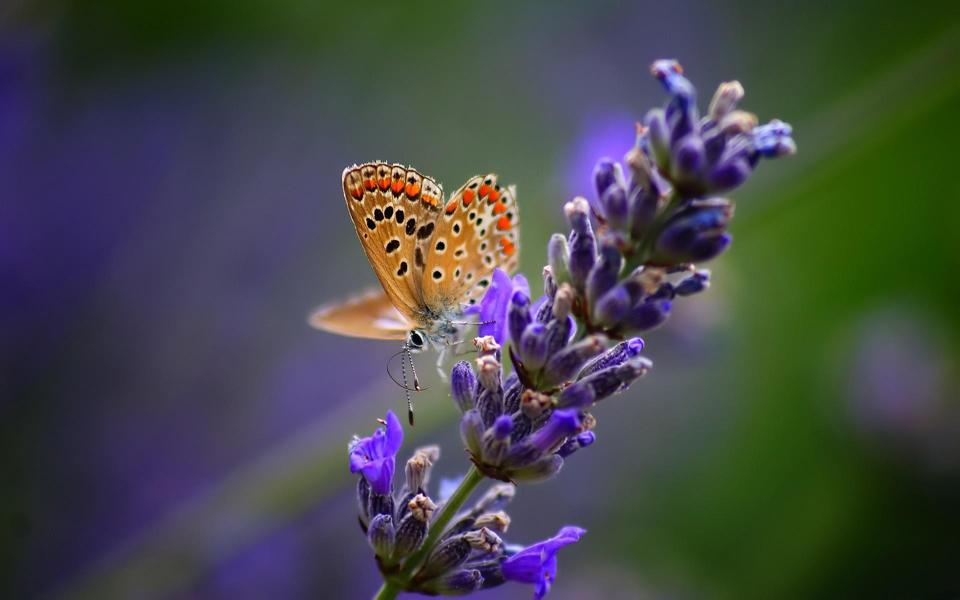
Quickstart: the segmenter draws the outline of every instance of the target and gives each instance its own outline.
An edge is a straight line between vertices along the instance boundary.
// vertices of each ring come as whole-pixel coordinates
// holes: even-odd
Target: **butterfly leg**
[[[444,368],[444,364],[452,346],[448,345],[444,345],[440,350],[437,354],[438,354],[436,365],[437,371],[441,380],[446,384],[448,381],[448,376]]]

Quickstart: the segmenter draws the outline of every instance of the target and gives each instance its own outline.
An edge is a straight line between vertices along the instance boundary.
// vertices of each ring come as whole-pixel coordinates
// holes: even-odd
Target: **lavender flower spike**
[[[503,562],[501,566],[502,574],[508,580],[535,585],[533,599],[540,600],[548,593],[557,576],[557,554],[562,547],[577,542],[587,530],[572,526],[566,526],[559,531],[556,536],[530,546],[516,553]]]
[[[351,474],[360,472],[369,484],[372,491],[377,494],[387,494],[391,492],[392,481],[395,470],[395,459],[403,440],[403,431],[397,416],[391,411],[387,411],[384,426],[377,429],[372,436],[365,438],[354,438],[349,447]]]
[[[481,302],[463,309],[477,321],[476,358],[452,366],[449,395],[460,412],[460,438],[472,465],[451,486],[443,483],[431,498],[430,469],[439,456],[439,446],[421,446],[406,463],[404,484],[395,488],[392,481],[404,432],[392,411],[369,438],[355,438],[349,446],[350,470],[357,474],[358,521],[384,580],[375,600],[395,600],[401,592],[435,595],[462,595],[514,581],[534,585],[534,600],[543,599],[556,579],[558,550],[579,540],[586,531],[574,526],[563,527],[555,536],[524,548],[504,541],[511,519],[503,509],[519,486],[555,477],[568,459],[596,442],[597,411],[602,401],[625,390],[653,366],[643,355],[644,342],[633,335],[660,325],[668,318],[673,303],[705,291],[712,276],[695,264],[716,257],[732,243],[729,227],[735,204],[722,195],[745,182],[761,161],[795,153],[791,125],[775,119],[762,126],[756,116],[738,107],[746,92],[736,80],[721,84],[702,117],[697,105],[697,91],[675,60],[659,60],[650,69],[669,97],[663,107],[648,112],[622,162],[602,158],[594,170],[594,202],[578,196],[562,207],[569,231],[552,235],[547,246],[548,265],[543,268],[543,297],[533,300],[525,277],[494,269]],[[483,208],[502,213],[492,178],[470,185],[463,190],[463,204],[488,196]],[[500,480],[471,507],[465,504],[485,480]]]

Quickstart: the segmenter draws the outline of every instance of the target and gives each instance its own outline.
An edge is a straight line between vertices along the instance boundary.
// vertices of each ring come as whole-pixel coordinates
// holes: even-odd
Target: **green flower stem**
[[[400,588],[392,581],[385,581],[378,591],[373,600],[392,600],[396,598],[400,591]]]
[[[409,583],[412,577],[432,551],[452,519],[459,511],[466,500],[484,478],[484,476],[476,467],[472,465],[462,481],[445,504],[435,519],[430,523],[428,533],[420,549],[406,560],[402,569],[397,578],[402,583]],[[388,599],[395,597],[393,596],[381,596]]]

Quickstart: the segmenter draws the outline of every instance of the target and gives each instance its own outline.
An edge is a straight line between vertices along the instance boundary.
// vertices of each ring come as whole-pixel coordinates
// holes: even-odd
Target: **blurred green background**
[[[306,328],[310,307],[374,283],[342,205],[339,177],[345,164],[379,159],[410,163],[454,189],[469,176],[490,171],[517,185],[522,217],[522,270],[537,284],[549,234],[562,229],[562,202],[591,192],[590,173],[596,158],[623,155],[632,141],[632,124],[664,97],[646,69],[653,58],[677,57],[706,102],[718,82],[738,78],[748,90],[743,108],[793,123],[799,154],[766,165],[738,192],[733,248],[711,265],[715,281],[708,293],[680,304],[668,324],[645,338],[655,369],[632,389],[597,410],[599,443],[571,459],[558,479],[522,489],[512,508],[511,541],[530,542],[574,522],[590,534],[563,556],[554,598],[960,598],[960,346],[960,191],[953,143],[960,134],[960,23],[955,3],[765,2],[338,3],[301,0],[99,1],[15,0],[0,6],[0,271],[3,275],[0,521],[0,595],[13,598],[363,598],[377,589],[376,570],[357,525],[344,444],[389,408],[401,409],[401,397],[383,373],[391,344],[335,338]],[[451,477],[467,469],[456,434],[456,412],[424,358],[432,390],[418,397],[418,426],[404,448],[439,440],[444,446],[438,474]],[[507,585],[485,596],[524,599],[530,590]]]

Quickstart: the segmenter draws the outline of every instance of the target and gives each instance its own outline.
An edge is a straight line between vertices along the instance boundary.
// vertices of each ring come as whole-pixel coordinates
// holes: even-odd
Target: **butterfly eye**
[[[408,343],[411,350],[416,351],[423,349],[424,343],[424,339],[422,334],[416,330],[412,330],[409,334],[408,339]]]

